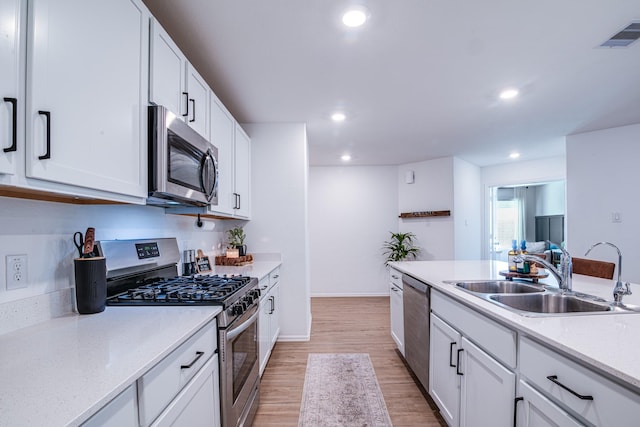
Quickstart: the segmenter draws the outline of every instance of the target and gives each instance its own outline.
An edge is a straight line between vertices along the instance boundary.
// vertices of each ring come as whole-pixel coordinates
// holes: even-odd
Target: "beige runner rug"
[[[372,365],[368,354],[323,354],[311,353],[308,360],[298,427],[388,427],[392,426],[382,394]]]

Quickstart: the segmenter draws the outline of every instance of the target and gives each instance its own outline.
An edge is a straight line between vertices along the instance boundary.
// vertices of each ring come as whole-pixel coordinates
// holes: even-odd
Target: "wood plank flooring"
[[[390,335],[389,297],[367,297],[363,298],[312,298],[312,323],[311,340],[307,342],[278,342],[275,347],[262,377],[260,403],[254,423],[254,427],[297,426],[302,396],[308,353],[368,353],[370,357],[394,427],[415,426],[446,426],[432,402],[423,395],[424,391],[416,383],[404,364]]]

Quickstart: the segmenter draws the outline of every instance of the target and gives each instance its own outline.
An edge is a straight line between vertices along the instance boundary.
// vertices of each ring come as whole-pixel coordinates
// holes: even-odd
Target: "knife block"
[[[91,258],[78,258],[74,259],[75,282],[75,286],[77,309],[80,314],[89,314],[98,313],[104,311],[106,302],[106,258],[102,257],[93,257]]]

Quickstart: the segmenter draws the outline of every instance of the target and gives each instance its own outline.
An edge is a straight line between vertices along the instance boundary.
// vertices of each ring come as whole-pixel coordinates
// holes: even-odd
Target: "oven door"
[[[258,305],[250,309],[224,329],[219,330],[221,351],[220,358],[222,422],[223,427],[238,427],[251,424],[258,406],[259,392],[258,330]]]

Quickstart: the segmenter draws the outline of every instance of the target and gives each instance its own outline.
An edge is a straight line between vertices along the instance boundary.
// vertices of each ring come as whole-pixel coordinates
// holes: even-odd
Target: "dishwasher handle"
[[[402,277],[403,286],[406,285],[414,289],[418,292],[424,294],[428,294],[429,289],[429,285],[414,278],[406,274],[403,274]]]

